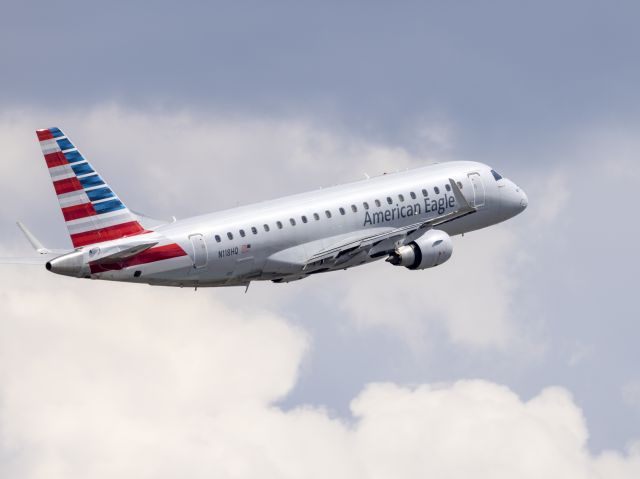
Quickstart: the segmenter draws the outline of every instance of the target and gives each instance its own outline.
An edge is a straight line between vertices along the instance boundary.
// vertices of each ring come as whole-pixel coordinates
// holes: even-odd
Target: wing
[[[475,212],[476,208],[470,205],[454,180],[450,178],[449,182],[458,208],[454,211],[435,217],[425,221],[393,229],[380,233],[372,234],[365,232],[362,237],[356,239],[352,238],[344,242],[318,252],[308,258],[303,270],[330,263],[334,266],[347,262],[357,255],[366,252],[371,257],[383,256],[394,250],[400,244],[407,243],[422,235],[425,231],[462,217],[466,216]]]

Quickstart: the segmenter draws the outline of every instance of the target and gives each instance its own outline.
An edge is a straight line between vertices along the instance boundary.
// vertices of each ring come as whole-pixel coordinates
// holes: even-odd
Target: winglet
[[[22,222],[17,221],[17,225],[23,233],[34,249],[40,254],[47,254],[51,252],[49,249],[45,248],[41,242],[32,234]]]

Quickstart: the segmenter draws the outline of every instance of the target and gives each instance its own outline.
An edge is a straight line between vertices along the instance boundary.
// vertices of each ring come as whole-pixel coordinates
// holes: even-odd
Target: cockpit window
[[[496,181],[498,181],[502,179],[503,177],[498,173],[494,170],[491,170],[491,172]]]

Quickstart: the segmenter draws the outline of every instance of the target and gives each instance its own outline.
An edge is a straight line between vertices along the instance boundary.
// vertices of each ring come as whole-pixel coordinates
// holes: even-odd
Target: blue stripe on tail
[[[110,212],[125,208],[123,203],[117,199],[116,199],[98,203],[94,203],[93,206],[97,214],[101,214]]]
[[[82,164],[72,165],[73,172],[77,175],[82,175],[92,173],[94,173],[94,171],[88,163],[80,163]]]
[[[59,146],[61,150],[65,150],[74,148],[74,146],[68,139],[64,138],[63,139],[57,140],[56,141]]]
[[[96,174],[82,178],[78,178],[78,179],[83,187],[83,188],[87,188],[104,184],[104,181]]]
[[[107,187],[104,187],[93,190],[85,191],[91,201],[96,201],[108,198],[115,196],[113,192]]]

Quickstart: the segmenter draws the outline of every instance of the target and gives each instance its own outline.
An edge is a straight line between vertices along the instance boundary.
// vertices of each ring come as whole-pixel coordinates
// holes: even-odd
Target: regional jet
[[[37,259],[5,259],[4,262],[41,262],[50,272],[73,277],[179,287],[247,286],[253,281],[291,282],[317,274],[347,269],[382,259],[392,265],[418,271],[437,266],[450,259],[453,251],[451,237],[500,223],[522,212],[529,202],[523,190],[488,166],[479,162],[458,161],[435,164],[346,184],[179,220],[158,222],[130,210],[69,139],[58,127],[36,131],[73,247],[68,250],[49,250],[22,224],[18,223],[38,254]]]

